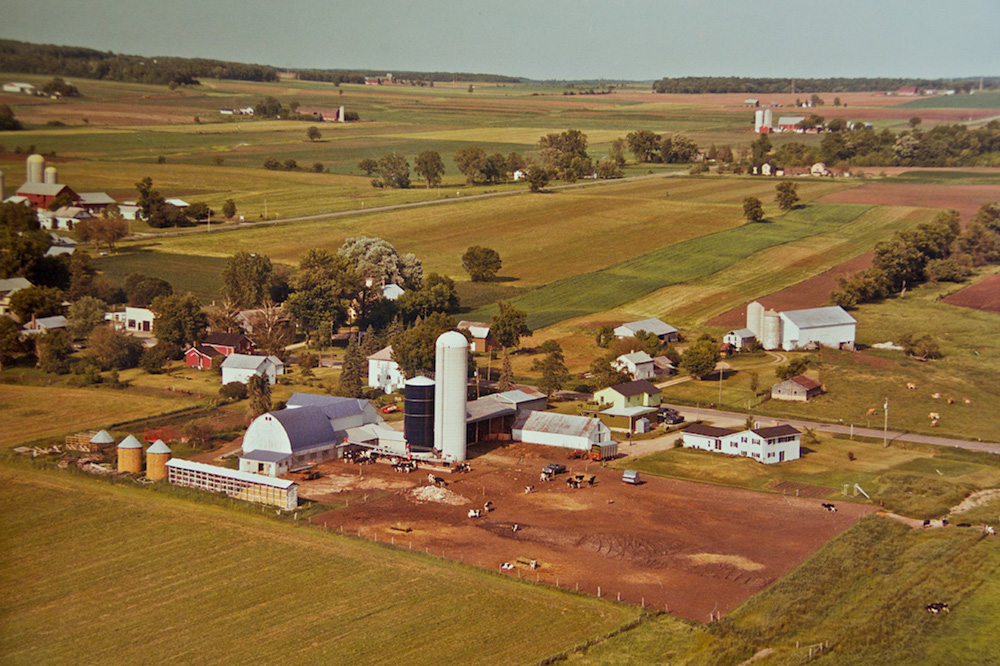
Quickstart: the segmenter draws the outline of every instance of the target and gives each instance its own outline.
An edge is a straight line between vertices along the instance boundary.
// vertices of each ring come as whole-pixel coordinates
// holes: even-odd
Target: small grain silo
[[[128,435],[119,443],[117,448],[118,462],[118,472],[141,473],[142,469],[142,446],[138,440],[132,435]]]
[[[57,168],[53,166],[49,166],[44,169],[43,175],[44,183],[47,184],[57,184],[58,180]]]
[[[404,438],[412,451],[430,451],[434,447],[435,389],[435,381],[425,376],[419,376],[405,382],[405,390]]]
[[[434,424],[434,448],[440,451],[444,458],[451,461],[465,461],[466,455],[468,340],[464,335],[456,331],[449,331],[440,335],[436,342]]]
[[[89,439],[89,451],[94,452],[99,451],[113,444],[114,444],[114,438],[105,430],[101,430]]]
[[[167,468],[166,464],[171,458],[171,450],[161,439],[157,439],[146,451],[146,478],[153,480],[160,480],[167,478]]]
[[[45,166],[45,161],[44,157],[38,154],[32,154],[27,158],[26,171],[26,183],[43,183],[43,177]]]

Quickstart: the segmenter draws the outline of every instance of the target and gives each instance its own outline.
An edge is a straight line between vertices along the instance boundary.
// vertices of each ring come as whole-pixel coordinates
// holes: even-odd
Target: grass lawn
[[[829,543],[788,576],[751,599],[721,621],[704,628],[680,627],[671,618],[653,620],[570,658],[571,662],[594,664],[665,663],[698,665],[739,663],[763,649],[773,650],[761,663],[780,665],[802,664],[808,661],[809,646],[828,642],[829,650],[809,663],[824,664],[986,664],[995,662],[995,627],[1000,621],[1000,599],[995,580],[1000,571],[1000,539],[981,539],[977,531],[964,529],[914,530],[889,519],[875,516],[864,519]],[[927,604],[938,601],[949,603],[952,612],[933,615],[924,610]]]
[[[174,411],[198,404],[198,398],[182,395],[160,396],[129,390],[118,390],[103,388],[70,388],[63,386],[37,386],[0,384],[0,406],[4,415],[0,422],[0,442],[5,446],[13,446],[43,438],[92,429],[105,428],[115,424]]]
[[[489,572],[354,539],[270,521],[263,517],[195,503],[133,486],[115,486],[66,474],[0,466],[0,497],[5,517],[0,536],[0,615],[3,619],[0,648],[8,663],[118,663],[195,661],[206,664],[245,662],[403,663],[436,664],[446,659],[470,664],[533,663],[615,629],[639,616],[637,609],[509,580]]]

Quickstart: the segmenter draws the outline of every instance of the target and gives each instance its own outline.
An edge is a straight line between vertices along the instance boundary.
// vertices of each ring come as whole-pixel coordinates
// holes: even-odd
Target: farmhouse
[[[460,321],[456,327],[461,331],[467,331],[470,337],[469,344],[469,351],[482,353],[494,349],[494,342],[490,332],[491,325],[486,323],[467,321]]]
[[[253,354],[255,351],[254,343],[246,335],[239,333],[212,332],[205,335],[202,340],[201,345],[212,348],[224,356],[229,356],[235,353],[244,354]]]
[[[602,406],[622,408],[633,407],[658,407],[661,401],[661,390],[644,379],[631,382],[614,385],[596,392],[594,396],[595,400]]]
[[[23,327],[24,334],[31,336],[45,333],[52,330],[65,329],[67,324],[67,319],[65,316],[58,315],[35,319],[33,315],[31,320]]]
[[[787,380],[772,385],[771,394],[772,399],[791,401],[800,401],[804,402],[821,394],[823,390],[821,384],[817,381],[805,375],[799,375]]]
[[[275,506],[285,510],[294,510],[297,506],[297,484],[289,480],[271,478],[266,476],[234,470],[177,458],[173,458],[166,463],[168,483],[215,492],[220,492],[240,500]]]
[[[391,301],[397,300],[406,291],[397,284],[391,283],[382,287],[382,294],[384,299]]]
[[[99,215],[109,206],[117,202],[104,192],[90,192],[84,193],[82,192],[78,194],[80,198],[78,205],[93,215]]]
[[[783,425],[766,428],[758,428],[740,431],[698,424],[693,424],[685,429],[682,434],[683,447],[752,458],[766,465],[798,459],[800,455],[800,431],[790,425]]]
[[[15,277],[11,278],[0,279],[0,315],[5,315],[9,313],[10,297],[17,291],[33,286],[31,282],[23,277]]]
[[[227,384],[232,382],[247,383],[250,377],[256,375],[265,377],[270,385],[275,384],[277,375],[284,374],[284,364],[275,356],[258,356],[239,354],[230,354],[222,363],[222,383]]]
[[[397,362],[392,359],[392,346],[387,346],[368,357],[368,386],[372,388],[378,388],[385,393],[391,393],[404,388],[406,380]]]
[[[612,365],[614,369],[626,372],[635,380],[652,379],[655,375],[655,367],[653,358],[644,351],[640,351],[622,355],[616,358]]]
[[[3,84],[2,91],[5,92],[33,95],[37,94],[37,90],[35,86],[28,83],[12,82]]]
[[[622,324],[614,329],[614,335],[618,338],[634,337],[638,331],[644,331],[652,334],[658,337],[663,342],[678,341],[678,330],[672,326],[656,318],[649,318],[647,319]]]
[[[147,308],[126,306],[123,321],[125,330],[139,332],[152,332],[155,320],[155,314]]]
[[[770,350],[776,349],[791,350],[821,346],[854,350],[857,321],[839,306],[834,306],[782,312],[767,310],[758,302],[754,301],[747,306],[747,329],[753,332],[764,348]]]
[[[724,337],[722,342],[732,345],[734,349],[738,350],[753,343],[756,339],[754,332],[748,328],[730,330]]]
[[[815,177],[825,177],[833,175],[823,162],[816,162],[810,169],[810,174]]]
[[[611,443],[610,429],[598,419],[594,418],[549,412],[527,411],[518,416],[513,424],[512,435],[514,439],[527,443],[538,444],[583,450],[590,450],[593,445]]]

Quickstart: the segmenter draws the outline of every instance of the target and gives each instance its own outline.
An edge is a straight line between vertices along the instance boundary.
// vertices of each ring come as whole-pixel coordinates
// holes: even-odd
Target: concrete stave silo
[[[159,480],[167,478],[167,468],[166,463],[170,460],[172,455],[170,449],[161,439],[157,439],[146,451],[146,478],[153,480]]]
[[[38,154],[33,154],[27,157],[26,168],[26,183],[43,183],[44,172],[45,168],[45,160],[43,156]]]
[[[435,381],[425,376],[418,376],[406,381],[405,390],[404,438],[412,451],[430,451],[434,446],[435,392]]]
[[[58,184],[58,175],[56,167],[52,166],[49,166],[44,169],[43,175],[43,179],[45,184]]]
[[[458,331],[448,331],[438,337],[435,347],[436,357],[435,365],[434,446],[446,460],[457,462],[466,460],[466,446],[468,351],[468,339]]]
[[[142,446],[138,440],[132,435],[128,435],[117,445],[118,472],[138,473],[142,473],[142,455],[143,451]]]

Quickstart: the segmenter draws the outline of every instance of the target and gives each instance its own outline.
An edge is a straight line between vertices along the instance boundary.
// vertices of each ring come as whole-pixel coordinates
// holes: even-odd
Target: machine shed
[[[512,432],[513,438],[523,442],[583,450],[589,451],[593,445],[611,442],[611,430],[597,418],[547,412],[529,411],[519,415],[514,422]]]

